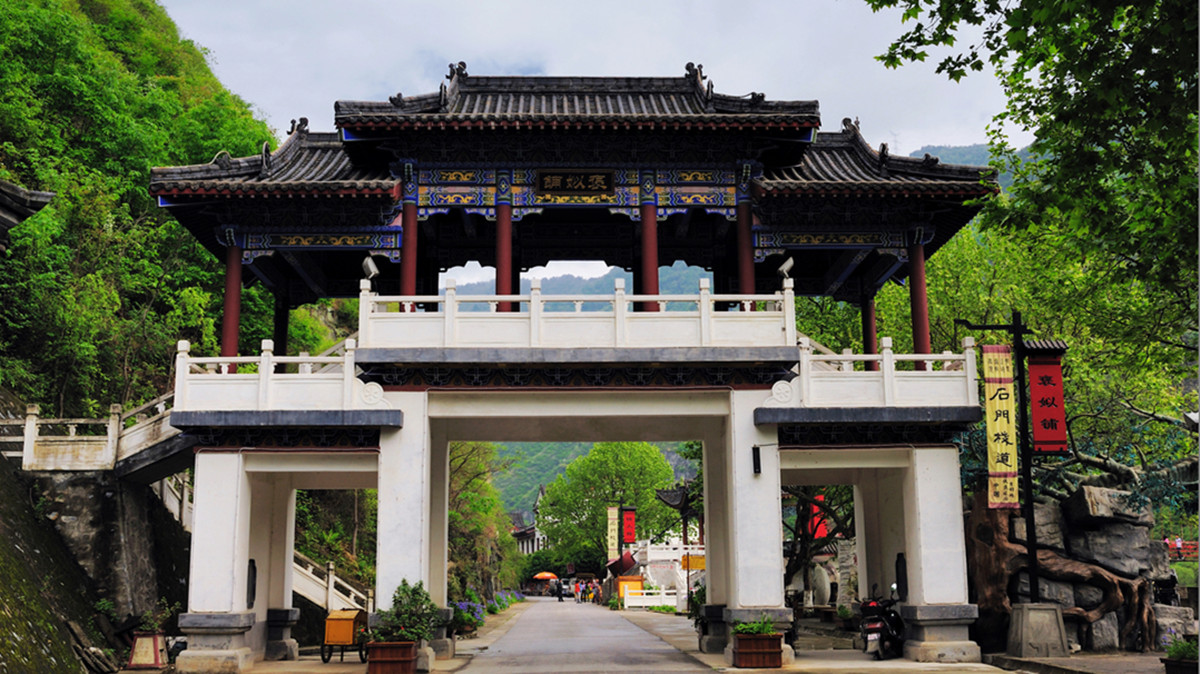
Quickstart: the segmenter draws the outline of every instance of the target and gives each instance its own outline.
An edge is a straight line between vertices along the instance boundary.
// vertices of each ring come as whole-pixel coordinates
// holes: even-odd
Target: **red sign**
[[[636,517],[636,510],[633,508],[622,508],[622,542],[628,544],[636,543],[636,535],[635,531]]]
[[[1068,444],[1063,389],[1062,369],[1059,355],[1046,355],[1040,354],[1028,356],[1028,370],[1030,381],[1030,401],[1033,435],[1033,451],[1035,455],[1070,455]]]
[[[811,511],[810,521],[808,525],[810,534],[816,539],[826,538],[828,534],[826,522],[821,510],[817,504],[810,505]],[[824,502],[825,498],[824,494],[820,494],[815,496],[816,501]]]

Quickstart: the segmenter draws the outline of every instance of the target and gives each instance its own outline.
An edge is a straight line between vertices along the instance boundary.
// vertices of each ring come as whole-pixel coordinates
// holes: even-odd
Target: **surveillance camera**
[[[787,278],[794,265],[794,261],[792,257],[787,257],[777,270],[778,275],[782,278]]]
[[[379,269],[369,254],[362,262],[362,268],[365,278],[369,280],[373,279],[379,275]]]

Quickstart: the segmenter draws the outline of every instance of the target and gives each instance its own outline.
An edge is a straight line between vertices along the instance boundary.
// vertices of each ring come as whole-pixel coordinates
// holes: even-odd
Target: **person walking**
[[[556,593],[558,602],[563,602],[563,596],[564,590],[562,581],[558,581],[556,588]]]

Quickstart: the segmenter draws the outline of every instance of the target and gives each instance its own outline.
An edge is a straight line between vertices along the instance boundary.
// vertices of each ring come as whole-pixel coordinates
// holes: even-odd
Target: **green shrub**
[[[1162,637],[1163,646],[1168,659],[1191,660],[1196,660],[1198,657],[1198,647],[1197,642],[1176,634],[1174,630],[1170,630],[1169,634]]]
[[[1176,562],[1171,564],[1171,568],[1175,571],[1179,585],[1189,587],[1197,587],[1197,574],[1198,562],[1182,561],[1184,562]]]
[[[368,632],[368,640],[378,642],[393,642],[430,640],[438,623],[438,609],[425,589],[422,580],[411,586],[405,578],[395,590],[391,608],[378,612],[378,625]]]
[[[764,613],[759,620],[747,622],[734,622],[731,628],[731,632],[735,634],[777,634],[778,632],[775,628],[773,620],[768,615]]]

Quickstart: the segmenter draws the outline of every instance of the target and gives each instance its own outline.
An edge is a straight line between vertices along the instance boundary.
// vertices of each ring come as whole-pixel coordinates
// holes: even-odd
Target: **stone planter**
[[[415,674],[416,670],[417,658],[416,650],[417,642],[368,642],[367,647],[368,674]]]
[[[1177,659],[1159,658],[1164,666],[1166,674],[1196,674],[1198,666],[1198,661],[1193,659],[1188,660],[1182,659]]]
[[[734,634],[733,661],[733,666],[741,668],[782,668],[782,635],[778,633],[772,634]]]
[[[167,666],[167,661],[165,643],[165,635],[162,631],[154,632],[134,631],[134,641],[130,653],[130,658],[125,668],[134,670],[141,669],[150,669],[157,670]]]

